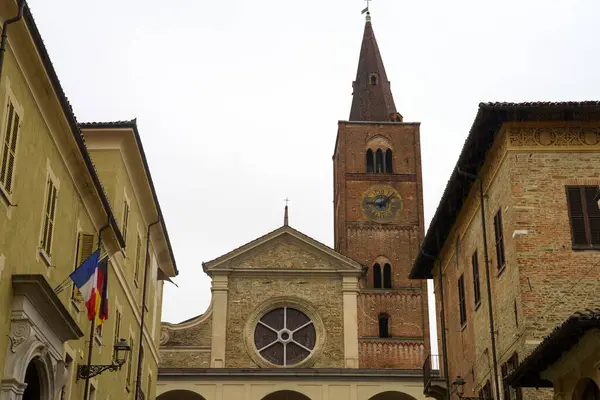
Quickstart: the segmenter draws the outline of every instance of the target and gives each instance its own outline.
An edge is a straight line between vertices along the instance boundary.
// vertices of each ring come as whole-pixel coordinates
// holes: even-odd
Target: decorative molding
[[[415,173],[390,174],[382,173],[345,173],[345,177],[347,181],[368,181],[391,182],[417,182],[417,177]]]
[[[348,233],[355,231],[392,231],[405,232],[418,231],[419,227],[418,225],[405,225],[385,224],[381,224],[373,222],[347,222],[347,229]]]
[[[24,342],[30,337],[31,333],[31,325],[27,322],[22,321],[20,322],[16,322],[11,325],[11,332],[9,336],[10,348],[12,353],[17,353],[17,347]]]
[[[319,358],[323,350],[326,340],[327,333],[325,329],[324,324],[316,308],[309,301],[292,296],[282,296],[269,299],[254,310],[248,319],[245,326],[244,333],[245,344],[248,353],[256,364],[263,368],[304,368],[312,366]],[[302,361],[291,366],[280,366],[272,363],[263,358],[259,353],[254,341],[254,330],[260,319],[266,313],[277,308],[286,306],[296,308],[306,314],[313,323],[316,331],[316,343],[311,355]]]
[[[159,342],[160,346],[164,346],[169,340],[170,338],[169,329],[164,326],[162,326],[160,332],[160,337]]]
[[[573,146],[595,146],[600,145],[600,127],[596,126],[564,126],[562,127],[542,126],[536,127],[510,127],[506,129],[509,136],[510,145],[517,147],[528,147],[545,146],[550,147]]]

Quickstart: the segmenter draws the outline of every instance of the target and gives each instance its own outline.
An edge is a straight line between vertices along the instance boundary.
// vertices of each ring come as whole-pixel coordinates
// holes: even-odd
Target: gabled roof
[[[584,101],[582,102],[537,102],[515,103],[479,103],[479,109],[455,167],[452,172],[435,214],[430,224],[426,235],[422,243],[421,250],[415,261],[409,277],[413,279],[432,279],[431,273],[434,263],[454,224],[475,181],[463,177],[458,174],[457,168],[472,175],[478,174],[503,124],[507,122],[548,121],[575,121],[600,120],[600,101]]]
[[[137,119],[129,120],[105,122],[90,122],[80,123],[79,126],[83,129],[128,129],[132,131],[136,143],[152,197],[155,206],[157,211],[158,217],[167,246],[169,254],[173,267],[175,275],[178,275],[178,271],[172,247],[158,198],[152,178],[147,160],[137,126]]]
[[[577,312],[571,316],[559,326],[554,329],[514,371],[505,379],[512,387],[553,387],[552,383],[540,377],[540,374],[560,359],[564,353],[569,351],[584,336],[586,332],[592,329],[600,329],[600,309],[596,308]]]
[[[362,271],[362,265],[355,261],[337,252],[328,246],[314,239],[287,225],[283,226],[241,246],[219,257],[207,262],[202,262],[204,272],[214,269],[232,259],[284,235],[288,235],[305,243],[348,266],[348,269],[354,269],[358,271]]]
[[[62,87],[40,33],[35,22],[29,6],[25,2],[23,15],[23,19],[33,40],[35,46],[53,89],[56,95],[77,146],[80,155],[91,177],[96,192],[107,215],[107,219],[121,248],[125,248],[125,243],[105,192],[87,149],[71,105]]]
[[[353,96],[349,121],[390,121],[390,115],[396,113],[396,109],[393,98],[390,85],[386,73],[383,62],[371,23],[370,16],[367,15],[358,64],[356,79],[353,83]],[[377,82],[375,85],[371,84],[370,79],[373,74],[376,76]]]

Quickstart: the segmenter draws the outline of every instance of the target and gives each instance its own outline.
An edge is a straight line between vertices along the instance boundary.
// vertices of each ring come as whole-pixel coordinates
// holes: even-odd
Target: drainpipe
[[[135,388],[135,394],[134,399],[139,399],[140,397],[142,373],[142,359],[143,337],[145,322],[147,290],[147,276],[149,260],[150,229],[153,226],[160,222],[160,215],[158,220],[148,225],[147,229],[146,252],[144,270],[144,278],[142,299],[141,314],[140,331],[138,345],[138,351],[137,372]]]
[[[445,313],[445,301],[444,297],[442,265],[441,259],[439,257],[435,257],[426,253],[421,249],[421,254],[426,257],[438,262],[438,275],[440,294],[440,316],[442,343],[442,359],[444,370],[445,380],[447,388],[446,396],[445,396],[447,400],[450,400],[450,384],[448,363],[447,340],[446,336]],[[439,242],[438,247],[439,249]],[[437,233],[436,236],[437,239]]]
[[[496,399],[500,400],[500,392],[498,376],[497,357],[496,350],[495,333],[493,311],[492,302],[491,283],[490,278],[489,263],[485,217],[483,186],[483,182],[481,177],[463,171],[458,167],[455,168],[457,173],[479,182],[479,191],[481,214],[481,219],[483,239],[485,267],[487,288],[489,320],[489,325],[491,338],[492,358],[494,374],[495,389]]]
[[[2,75],[3,64],[4,60],[4,55],[6,50],[7,34],[8,25],[16,22],[22,19],[25,4],[25,0],[19,0],[18,7],[18,14],[14,17],[10,19],[4,21],[2,26],[2,30],[0,42],[0,79]]]

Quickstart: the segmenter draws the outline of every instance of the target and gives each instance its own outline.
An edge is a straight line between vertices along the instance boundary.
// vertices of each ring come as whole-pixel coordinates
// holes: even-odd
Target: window
[[[522,393],[521,388],[513,388],[507,383],[503,380],[503,396],[504,400],[522,400]],[[501,365],[501,369],[502,377],[504,378],[514,370],[518,365],[518,354],[515,352],[508,361]]]
[[[113,343],[113,347],[117,344],[120,338],[120,334],[121,316],[121,311],[117,308],[115,315],[115,323],[114,330]]]
[[[392,288],[391,266],[388,262],[387,262],[384,266],[383,273],[383,288],[390,289]]]
[[[389,317],[387,314],[383,313],[384,314],[380,314],[378,319],[379,323],[379,337],[382,338],[388,338],[390,337],[389,326]]]
[[[479,277],[478,258],[477,251],[475,251],[472,256],[473,283],[474,285],[474,301],[476,308],[480,303],[480,282]]]
[[[383,173],[384,171],[384,158],[383,151],[379,148],[376,152],[375,162],[376,160],[375,171],[377,173]]]
[[[505,263],[505,256],[503,239],[502,218],[501,214],[501,210],[498,211],[494,218],[494,226],[496,246],[496,250],[497,266],[498,270],[500,270],[504,267]]]
[[[387,173],[391,173],[393,172],[392,165],[392,151],[391,149],[387,149],[385,155],[385,172]]]
[[[514,301],[514,309],[515,325],[517,329],[518,327],[518,312],[516,298]]]
[[[465,326],[467,318],[466,313],[465,291],[464,284],[464,275],[461,275],[458,281],[459,308],[460,310],[460,323],[461,327]]]
[[[13,105],[10,101],[8,107],[8,114],[3,143],[1,152],[2,156],[0,160],[0,182],[4,188],[8,193],[12,192],[13,177],[16,154],[16,149],[19,125],[20,125],[20,120]]]
[[[370,149],[368,149],[366,153],[366,157],[367,173],[373,173],[374,171],[374,154],[372,150]]]
[[[48,177],[44,212],[44,218],[42,230],[41,247],[47,257],[51,256],[51,250],[53,235],[53,230],[55,222],[55,218],[57,195],[57,189],[50,177]]]
[[[379,264],[375,264],[373,268],[373,287],[376,288],[382,288],[382,281],[381,268]]]
[[[77,238],[76,257],[74,269],[78,268],[93,252],[94,244],[94,235],[92,234],[78,233]],[[80,304],[83,300],[78,288],[73,284],[72,296],[72,300]]]
[[[136,286],[138,286],[139,280],[139,276],[140,266],[142,255],[142,240],[140,236],[139,235],[137,236],[136,247],[135,263],[134,276],[134,282]]]
[[[126,200],[124,203],[123,220],[122,235],[125,242],[126,244],[127,240],[128,222],[130,209],[129,204]]]
[[[131,350],[130,351],[129,350],[127,363],[128,363],[127,367],[126,384],[126,388],[130,389],[131,385],[132,373],[133,362],[134,344],[134,340],[132,336],[130,336],[129,341]]]
[[[581,248],[600,247],[600,212],[597,202],[593,200],[598,189],[596,186],[582,186],[580,187],[567,187],[567,197],[572,237],[572,242],[573,248]]]
[[[489,381],[487,381],[485,385],[479,392],[479,398],[486,399],[492,399],[492,395],[491,386]]]
[[[376,85],[377,83],[377,75],[375,74],[370,74],[369,80],[371,85]]]

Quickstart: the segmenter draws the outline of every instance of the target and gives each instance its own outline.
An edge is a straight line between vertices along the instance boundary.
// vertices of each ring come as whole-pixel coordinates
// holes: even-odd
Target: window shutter
[[[10,142],[10,146],[7,157],[7,164],[6,183],[5,187],[9,194],[12,190],[12,185],[14,169],[15,160],[16,152],[16,147],[18,130],[20,121],[18,116],[15,112],[12,132],[12,136]]]
[[[51,250],[53,231],[56,206],[57,191],[51,179],[48,179],[47,186],[47,193],[46,206],[44,216],[44,220],[42,234],[41,247],[49,257],[51,254]]]
[[[591,237],[590,238],[590,245],[600,245],[600,210],[597,203],[594,199],[597,191],[597,187],[584,187],[585,194],[586,208],[589,224]]]
[[[583,206],[580,189],[579,187],[569,187],[567,190],[572,232],[573,245],[584,246],[588,244],[587,240],[584,211]]]
[[[8,111],[8,116],[2,149],[2,155],[0,173],[0,181],[5,187],[8,190],[6,187],[7,178],[8,162],[10,152],[11,142],[11,131],[12,123],[14,116],[14,108],[12,104],[9,103],[7,113]]]
[[[141,258],[141,244],[142,240],[139,235],[137,236],[136,249],[135,264],[134,275],[134,279],[138,284],[139,280],[139,274]]]

